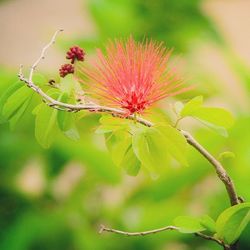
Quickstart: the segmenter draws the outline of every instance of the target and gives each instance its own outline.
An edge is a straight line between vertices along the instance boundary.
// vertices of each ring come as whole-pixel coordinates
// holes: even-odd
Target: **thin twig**
[[[209,236],[199,232],[195,233],[195,235],[205,239],[208,240],[213,241],[224,247],[224,249],[230,249],[230,246],[226,244],[222,241],[213,237],[214,236]]]
[[[214,167],[218,177],[224,184],[227,190],[228,195],[232,206],[240,203],[240,202],[237,195],[233,181],[231,179],[222,165],[219,161],[215,158],[200,144],[195,140],[191,134],[185,131],[181,130],[182,133],[185,137],[188,143],[192,146],[206,158]]]
[[[45,53],[48,48],[55,43],[57,35],[58,35],[58,33],[63,31],[63,29],[60,29],[56,31],[52,37],[50,42],[42,49],[40,56],[34,63],[31,67],[30,73],[29,76],[29,82],[31,82],[32,81],[33,73],[37,66],[40,62],[41,60],[45,58]]]
[[[174,230],[178,231],[179,229],[178,227],[174,226],[168,226],[156,229],[145,231],[136,232],[132,232],[124,231],[106,227],[107,226],[101,225],[99,232],[101,234],[104,232],[106,232],[124,235],[127,236],[145,236],[147,235],[159,233],[165,231],[170,231]],[[203,234],[203,233],[198,232],[193,234],[207,240],[213,241],[220,245],[224,247],[224,249],[230,249],[230,246],[226,244],[222,241],[211,236]]]
[[[152,230],[139,232],[131,232],[123,231],[115,229],[105,227],[104,225],[101,225],[101,227],[99,231],[100,234],[104,232],[108,232],[113,233],[120,234],[128,236],[143,236],[151,234],[153,234],[165,231],[174,230],[178,230],[178,228],[174,226],[168,226]]]

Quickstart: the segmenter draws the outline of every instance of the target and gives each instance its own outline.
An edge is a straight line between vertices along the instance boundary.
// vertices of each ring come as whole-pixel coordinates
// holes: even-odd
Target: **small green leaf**
[[[138,159],[134,153],[132,146],[130,146],[127,150],[120,165],[123,169],[124,168],[127,174],[132,176],[136,176],[139,172],[141,165],[140,161]]]
[[[196,109],[201,107],[203,103],[203,98],[202,96],[198,96],[196,97],[195,97],[185,104],[180,113],[182,117],[188,116],[192,116],[193,113]]]
[[[117,130],[118,128],[117,126],[109,125],[100,125],[95,131],[96,134],[104,134],[112,132]]]
[[[180,115],[180,114],[182,111],[184,107],[184,104],[182,102],[178,101],[176,102],[175,102],[174,106],[174,110],[176,114]]]
[[[203,104],[203,100],[202,96],[197,96],[184,105],[180,113],[181,117],[191,116],[200,120],[217,132],[225,137],[227,133],[225,129],[226,128],[227,129],[231,127],[234,123],[234,119],[231,113],[226,110],[222,108],[212,107],[204,107]]]
[[[40,145],[41,145],[45,148],[48,148],[54,140],[57,132],[58,131],[57,122],[57,118],[58,110],[54,109],[50,107],[46,104],[42,103],[35,108],[32,113],[36,115],[35,124],[35,136]],[[55,99],[61,100],[60,99],[62,96],[60,90],[56,89],[51,89],[46,93],[49,95]]]
[[[128,120],[115,117],[114,117],[111,115],[104,115],[100,118],[99,122],[103,125],[118,126],[124,125],[128,125],[130,121]]]
[[[230,128],[234,123],[234,119],[231,113],[226,110],[222,108],[208,107],[202,107],[198,108],[192,112],[192,116],[215,125],[218,126],[226,128]]]
[[[7,122],[7,119],[2,115],[2,111],[5,104],[9,97],[15,92],[23,86],[23,84],[19,81],[13,84],[8,88],[7,89],[3,94],[2,96],[1,94],[0,103],[0,123]]]
[[[69,74],[63,78],[61,78],[59,86],[61,91],[64,93],[67,93],[69,96],[74,89],[76,80],[75,79],[72,74]]]
[[[149,172],[151,174],[152,178],[156,178],[158,176],[157,172],[158,172],[157,168],[158,168],[163,165],[164,165],[164,159],[166,155],[166,154],[161,157],[163,153],[163,151],[161,147],[158,142],[151,138],[155,136],[152,134],[156,132],[151,127],[151,130],[150,130],[146,128],[145,129],[141,129],[136,131],[132,138],[132,142],[133,150],[136,156],[140,161],[142,165],[146,167],[146,168]]]
[[[15,114],[9,121],[10,125],[10,129],[13,130],[14,130],[15,127],[17,123],[22,116],[25,112],[28,107],[29,103],[30,104],[32,97],[32,95],[30,95],[30,96],[21,106]]]
[[[228,137],[228,133],[226,129],[223,127],[217,126],[211,123],[207,122],[203,120],[201,120],[199,121],[203,124],[209,129],[217,134],[218,134],[224,137]]]
[[[47,82],[48,84],[48,79],[43,75],[39,73],[34,73],[33,77],[33,81],[37,86],[41,86],[46,84]]]
[[[133,132],[133,137],[132,141],[133,149],[138,159],[141,161],[142,165],[146,167],[152,175],[152,176],[156,176],[158,171],[162,168],[169,165],[169,155],[171,156],[183,165],[187,165],[186,154],[187,147],[187,143],[184,137],[179,131],[172,127],[168,125],[162,126],[146,128],[142,128],[138,129]]]
[[[250,221],[250,202],[246,202],[248,203],[244,203],[233,206],[227,209],[220,214],[216,222],[216,227],[217,237],[222,240],[226,242],[227,244],[231,244],[233,243],[238,239],[242,232]]]
[[[73,126],[66,131],[64,131],[64,134],[69,138],[76,141],[80,139],[80,135],[76,127],[74,126]]]
[[[209,216],[207,215],[205,215],[200,218],[200,222],[201,226],[205,227],[206,229],[207,230],[213,233],[217,232],[216,231],[216,224],[214,220]]]
[[[197,218],[192,217],[188,216],[178,216],[174,221],[175,226],[179,228],[177,229],[182,233],[193,233],[200,232],[206,230],[206,228],[205,227],[201,225],[200,220]]]
[[[25,102],[26,100],[30,98],[30,97],[33,93],[27,86],[23,86],[23,87],[17,89],[7,100],[3,107],[2,111],[2,115],[8,120],[15,115],[15,114],[19,109]]]
[[[127,131],[121,130],[119,131],[113,132],[105,135],[107,148],[108,148],[111,154],[111,157],[114,163],[118,166],[120,166],[120,165],[123,160],[126,153],[128,149],[131,145],[132,141],[131,136]]]
[[[46,104],[42,103],[38,109],[37,107],[37,110],[35,122],[35,136],[37,140],[44,148],[48,148],[54,140],[57,129],[56,123],[57,119],[57,114],[58,110],[48,107]]]
[[[229,151],[227,151],[220,153],[220,154],[218,158],[221,160],[232,158],[235,158],[235,154],[234,153]]]
[[[59,129],[68,137],[73,140],[77,140],[80,139],[80,136],[75,124],[76,122],[76,114],[74,113],[59,110],[57,114],[57,121]],[[60,95],[60,101],[63,102],[67,103],[68,101],[70,104],[70,98],[68,93],[64,93]]]
[[[166,145],[160,150],[164,150],[166,151],[174,158],[184,166],[188,166],[187,160],[186,158],[187,146],[187,142],[183,135],[176,129],[170,126],[171,125],[168,125],[164,126],[155,127],[160,133],[163,136],[160,136],[159,140],[163,140],[162,145]]]

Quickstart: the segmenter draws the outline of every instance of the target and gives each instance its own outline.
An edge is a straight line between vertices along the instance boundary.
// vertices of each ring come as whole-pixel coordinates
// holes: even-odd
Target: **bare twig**
[[[178,227],[174,226],[168,226],[160,228],[147,231],[136,232],[132,232],[124,231],[106,227],[107,226],[101,225],[99,232],[101,234],[104,232],[106,232],[124,235],[127,236],[145,236],[147,235],[159,233],[165,231],[170,231],[174,230],[178,231],[179,229]],[[230,249],[230,246],[226,244],[222,241],[211,236],[203,234],[204,233],[196,232],[195,235],[207,240],[213,241],[220,245],[224,247],[224,249]]]
[[[37,59],[31,67],[30,73],[29,76],[29,82],[31,82],[32,81],[33,73],[37,66],[40,62],[41,60],[45,58],[45,53],[48,48],[55,43],[56,38],[58,34],[58,33],[63,31],[63,29],[60,29],[56,31],[52,37],[50,42],[42,49],[40,57]]]
[[[201,145],[195,140],[191,134],[187,132],[182,130],[182,134],[186,137],[187,142],[192,146],[206,158],[214,167],[218,177],[224,184],[227,190],[228,195],[232,206],[240,203],[240,202],[236,193],[236,192],[233,181],[231,179],[228,175],[226,171],[220,162],[216,159]]]
[[[168,226],[152,230],[139,232],[128,232],[114,229],[105,227],[104,225],[101,225],[101,227],[99,231],[100,234],[104,232],[108,232],[113,233],[120,234],[128,236],[143,236],[151,234],[153,234],[165,231],[174,230],[178,230],[178,228],[174,226]]]

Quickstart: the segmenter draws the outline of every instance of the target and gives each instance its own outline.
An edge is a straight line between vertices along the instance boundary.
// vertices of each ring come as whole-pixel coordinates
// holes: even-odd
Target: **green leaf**
[[[127,126],[131,121],[128,120],[115,117],[114,117],[111,115],[103,115],[99,120],[99,121],[102,125],[119,126]]]
[[[176,129],[168,125],[164,126],[137,129],[134,132],[132,141],[133,149],[137,157],[141,162],[143,167],[144,165],[152,175],[152,176],[156,176],[158,171],[163,167],[167,167],[169,164],[169,155],[182,164],[187,166],[186,153],[187,147],[187,143],[185,139],[181,133]]]
[[[80,138],[80,136],[75,124],[76,122],[76,114],[65,111],[58,111],[57,116],[57,121],[59,129],[68,137],[71,139],[75,140],[79,140]]]
[[[69,74],[63,78],[60,78],[60,82],[59,86],[60,90],[64,93],[67,93],[69,95],[76,93],[82,93],[84,94],[83,90],[79,82],[78,82],[76,77],[72,74]]]
[[[58,110],[49,107],[45,104],[43,102],[37,110],[37,112],[35,122],[35,136],[40,145],[42,145],[44,148],[48,148],[54,140],[57,129],[56,123]]]
[[[182,111],[184,107],[184,104],[182,102],[178,101],[176,102],[175,102],[174,106],[174,110],[176,114],[180,115],[180,114]]]
[[[161,150],[165,150],[174,158],[180,163],[185,166],[187,166],[188,165],[186,157],[187,147],[187,143],[185,138],[178,130],[168,125],[164,126],[155,127],[160,133],[162,136],[158,139],[162,141],[162,146],[165,145]]]
[[[101,124],[95,131],[96,134],[104,134],[117,131],[120,130],[128,130],[129,132],[129,123],[132,122],[124,119],[117,118],[110,115],[103,115],[99,120],[99,121]]]
[[[56,134],[58,129],[57,124],[57,118],[58,110],[55,109],[50,107],[46,104],[42,103],[35,108],[32,113],[36,115],[35,124],[35,136],[40,145],[41,145],[45,148],[48,148],[54,140]],[[59,100],[62,96],[60,90],[56,89],[51,89],[46,93],[50,96],[54,98]]]
[[[59,110],[57,114],[57,121],[59,129],[68,137],[73,140],[77,140],[80,139],[80,136],[75,124],[76,122],[76,114],[74,113]],[[67,102],[66,103],[70,101],[70,98],[68,93],[63,93],[60,97],[60,101],[65,102]]]
[[[109,149],[111,156],[112,159],[115,164],[115,165],[120,166],[128,149],[131,145],[132,141],[131,136],[127,131],[121,130],[119,131],[110,133],[105,135],[107,148]]]
[[[203,103],[203,98],[202,96],[198,96],[196,97],[195,97],[185,104],[181,111],[180,110],[180,115],[183,117],[188,116],[192,116],[193,112],[197,109],[201,107]]]
[[[199,121],[207,127],[207,128],[216,133],[224,137],[228,137],[228,133],[226,129],[223,127],[217,126],[211,123],[207,122],[203,120],[201,120]]]
[[[188,216],[178,216],[174,221],[175,226],[179,228],[177,229],[182,233],[193,233],[200,232],[206,230],[206,228],[202,225],[201,224],[199,219],[197,218],[192,217]]]
[[[47,82],[48,84],[48,79],[43,75],[39,73],[34,73],[33,77],[33,81],[37,86],[41,86],[46,84]]]
[[[66,131],[64,131],[64,134],[69,138],[75,141],[79,140],[80,139],[80,135],[76,127],[72,125],[72,127]]]
[[[201,107],[199,108],[198,108],[192,112],[192,116],[207,122],[214,124],[214,125],[226,128],[230,128],[234,123],[234,119],[231,113],[226,110],[222,108],[208,107]]]
[[[22,82],[19,81],[13,84],[8,88],[7,89],[3,94],[0,99],[0,123],[7,122],[7,119],[2,115],[2,111],[5,104],[9,97],[15,92],[23,86]]]
[[[120,165],[123,169],[124,168],[127,174],[132,176],[136,176],[139,172],[141,165],[140,161],[138,159],[134,153],[132,146],[130,144],[130,146],[127,150]]]
[[[166,152],[164,152],[164,147],[161,143],[160,136],[159,132],[154,128],[145,128],[143,129],[139,129],[136,131],[134,131],[134,134],[132,138],[132,142],[133,150],[135,154],[140,161],[143,166],[144,165],[154,179],[158,176],[158,168],[163,166],[167,163],[168,165],[168,160]]]
[[[200,222],[201,226],[205,227],[206,229],[207,230],[213,233],[217,232],[216,231],[216,224],[214,220],[209,216],[207,215],[205,215],[200,218]]]
[[[236,205],[227,209],[220,214],[216,222],[216,227],[217,237],[222,240],[226,242],[227,244],[231,244],[235,242],[239,237],[249,222],[250,220],[250,202],[246,202],[248,203],[244,203]]]
[[[139,130],[133,135],[132,140],[132,147],[134,152],[136,156],[140,161],[143,166],[145,166],[153,178],[154,178],[158,177],[157,170],[156,170],[158,163],[158,159],[156,156],[159,149],[159,147],[157,147],[157,144],[155,145],[151,142],[146,129],[145,130],[141,129],[143,130]]]
[[[10,125],[10,129],[13,130],[14,130],[15,127],[17,123],[22,116],[25,112],[28,107],[29,103],[30,104],[32,98],[32,94],[21,106],[15,114],[9,121]]]
[[[234,153],[229,151],[227,151],[220,153],[220,154],[218,158],[221,160],[232,158],[235,158],[235,154]]]
[[[26,86],[23,86],[13,93],[7,100],[4,106],[2,111],[2,115],[7,119],[9,120],[18,110],[30,96],[30,95],[34,93]]]
[[[96,134],[104,134],[109,133],[115,131],[119,129],[119,127],[111,125],[100,125],[95,131]]]
[[[212,107],[204,107],[203,104],[203,97],[201,96],[197,96],[185,104],[180,113],[181,117],[191,116],[200,120],[217,132],[225,137],[227,133],[224,128],[228,129],[229,128],[233,125],[234,121],[234,119],[231,113],[226,110],[222,108]]]

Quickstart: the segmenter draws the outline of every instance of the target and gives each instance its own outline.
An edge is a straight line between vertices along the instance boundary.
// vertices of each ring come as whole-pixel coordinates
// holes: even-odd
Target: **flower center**
[[[130,114],[137,113],[141,113],[148,105],[148,101],[143,99],[144,98],[139,98],[137,94],[133,91],[127,95],[127,98],[124,98],[121,102],[121,107],[128,110]]]

